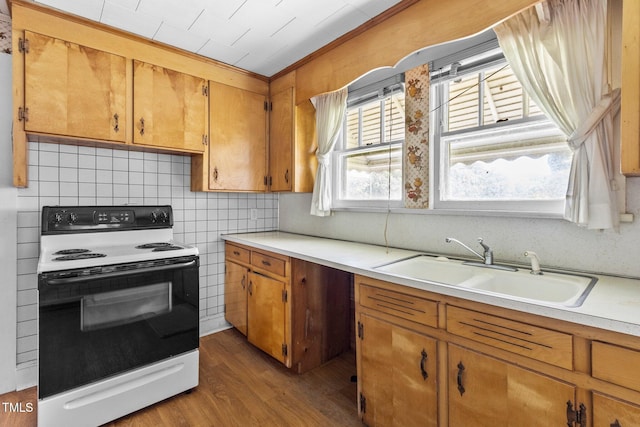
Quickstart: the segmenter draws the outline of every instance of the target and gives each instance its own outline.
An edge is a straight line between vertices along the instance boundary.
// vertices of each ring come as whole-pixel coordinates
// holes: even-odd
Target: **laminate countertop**
[[[375,267],[424,253],[423,252],[375,245],[276,231],[222,235],[222,240],[233,242],[350,272],[410,287],[496,306],[520,311],[636,336],[640,336],[640,279],[618,277],[584,272],[598,278],[597,282],[581,306],[577,307],[568,307],[528,300],[510,298],[499,294],[493,294],[452,285],[437,284],[383,272]]]

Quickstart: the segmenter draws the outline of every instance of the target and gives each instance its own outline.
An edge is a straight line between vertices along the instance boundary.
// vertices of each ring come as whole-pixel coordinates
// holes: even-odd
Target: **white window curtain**
[[[316,110],[316,125],[318,144],[316,152],[318,163],[312,198],[311,214],[317,216],[328,216],[331,212],[332,197],[331,190],[331,172],[330,168],[331,154],[343,125],[346,109],[348,91],[346,87],[338,91],[322,94],[310,99]]]
[[[619,215],[616,201],[612,144],[613,134],[612,121],[620,106],[620,89],[610,90],[607,71],[608,40],[606,0],[550,0],[530,8],[498,25],[494,29],[505,56],[523,87],[545,113],[567,136],[568,143],[574,152],[565,205],[565,219],[590,229],[618,229]]]

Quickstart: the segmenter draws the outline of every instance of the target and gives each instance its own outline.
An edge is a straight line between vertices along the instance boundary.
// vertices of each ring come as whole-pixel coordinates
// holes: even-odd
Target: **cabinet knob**
[[[144,118],[140,118],[140,130],[139,132],[141,136],[144,135],[145,130],[144,128],[145,126],[145,122]]]
[[[113,115],[114,121],[114,126],[113,128],[115,132],[118,132],[119,130],[119,116],[117,113]]]
[[[214,167],[213,176],[214,181],[217,182],[218,180],[218,171],[217,167]]]
[[[285,181],[288,185],[289,181],[289,169],[287,169],[285,173]]]

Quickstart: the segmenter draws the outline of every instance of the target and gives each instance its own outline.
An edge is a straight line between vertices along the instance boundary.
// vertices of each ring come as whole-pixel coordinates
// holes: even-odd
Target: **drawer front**
[[[478,342],[525,356],[567,369],[573,370],[573,337],[568,334],[539,327],[524,323],[452,306],[447,306],[447,332]]]
[[[414,296],[361,284],[359,289],[360,291],[360,305],[391,315],[432,327],[437,327],[438,323],[438,319],[437,302],[420,298]]]
[[[232,259],[243,263],[250,264],[250,252],[249,250],[232,244],[226,243],[225,248],[225,255],[226,259]]]
[[[282,259],[271,256],[258,252],[253,251],[251,257],[251,264],[256,267],[266,271],[270,272],[279,276],[286,276],[286,261]]]
[[[640,364],[640,352],[638,351],[605,343],[593,341],[592,346],[592,377],[602,379],[640,392],[640,370],[637,369]]]

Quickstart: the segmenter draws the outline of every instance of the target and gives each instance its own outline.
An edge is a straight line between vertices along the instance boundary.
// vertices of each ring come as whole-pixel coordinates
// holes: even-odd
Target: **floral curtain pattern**
[[[405,72],[405,124],[404,165],[404,192],[405,208],[428,208],[429,188],[429,86],[430,82],[428,65],[424,64]]]
[[[0,52],[4,53],[11,54],[12,47],[11,28],[11,18],[8,16],[0,13]]]

